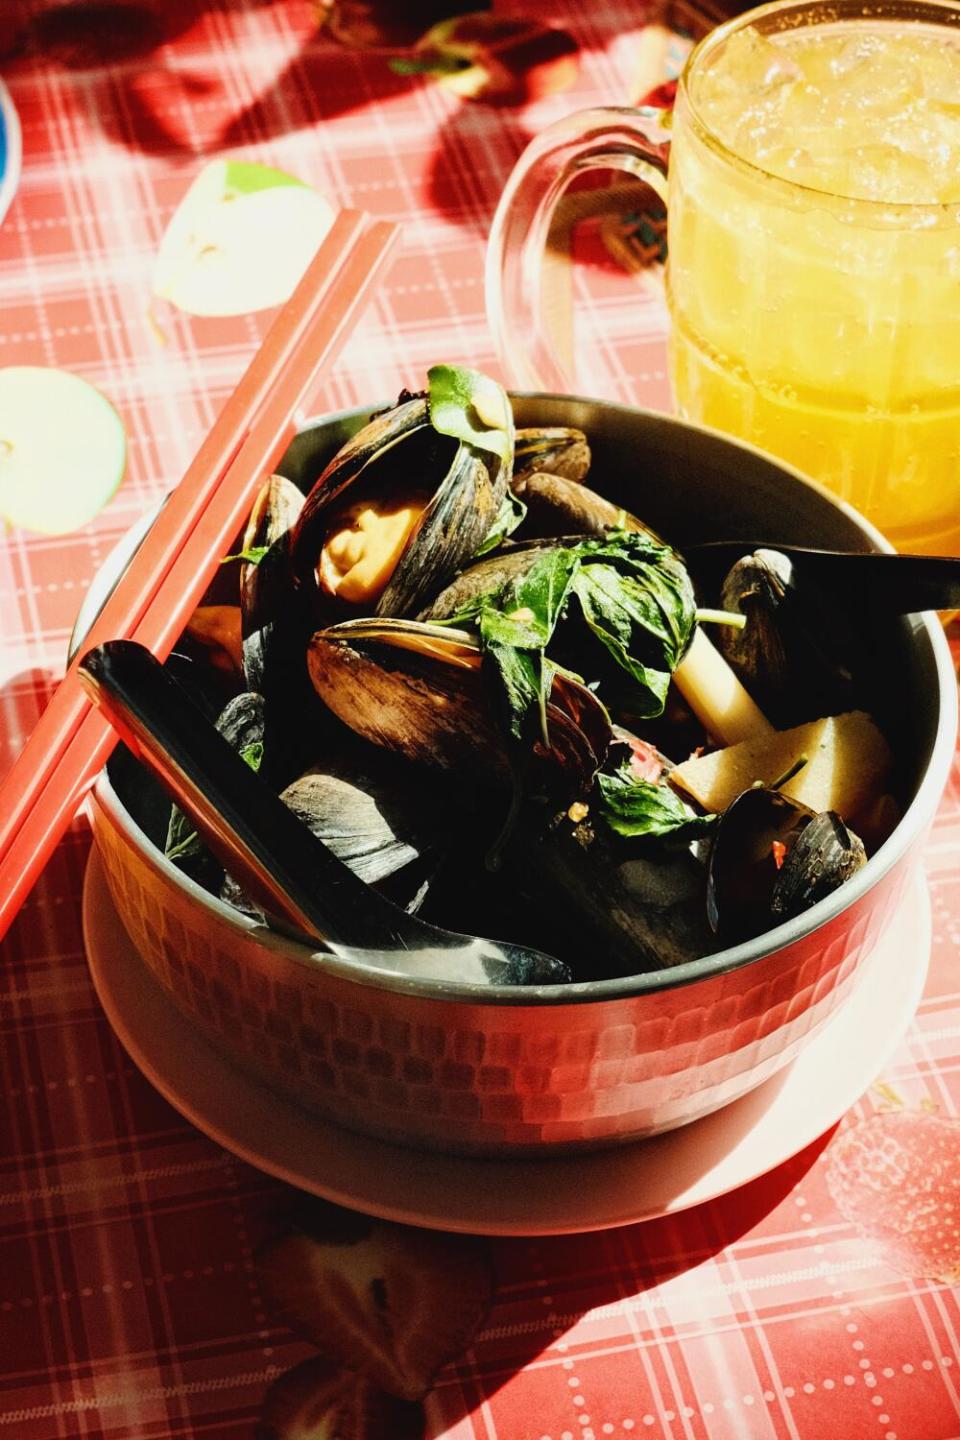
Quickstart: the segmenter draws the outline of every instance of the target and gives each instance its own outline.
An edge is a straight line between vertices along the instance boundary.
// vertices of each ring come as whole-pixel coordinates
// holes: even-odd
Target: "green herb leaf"
[[[475,555],[477,559],[494,550],[521,524],[527,513],[527,507],[523,501],[508,488],[505,494],[496,518],[487,535]]]
[[[255,741],[241,749],[239,753],[241,758],[254,772],[258,772],[261,765],[264,751],[263,741]]]
[[[271,547],[267,545],[261,546],[252,546],[239,552],[223,557],[220,563],[224,565],[232,561],[239,561],[255,565],[259,565]]]
[[[690,840],[709,832],[717,817],[713,815],[699,815],[666,784],[634,778],[628,761],[611,774],[600,773],[597,778],[600,799],[599,812],[609,827],[619,835],[632,838],[671,836],[678,839]]]
[[[622,531],[537,553],[526,573],[485,594],[475,595],[451,622],[475,627],[500,676],[511,735],[520,736],[534,703],[543,711],[545,682],[543,662],[558,622],[566,616],[565,643],[576,647],[575,661],[589,678],[598,678],[591,664],[592,645],[596,642],[633,682],[631,702],[635,711],[650,717],[662,714],[671,676],[691,640],[695,626],[695,598],[685,567],[673,551],[642,533]],[[570,610],[570,596],[576,596],[584,633],[572,633],[576,613]],[[524,652],[522,665],[512,652]]]
[[[502,463],[512,451],[513,435],[512,412],[509,399],[504,389],[490,377],[466,368],[437,365],[428,370],[428,396],[431,425],[439,432],[496,455]]]

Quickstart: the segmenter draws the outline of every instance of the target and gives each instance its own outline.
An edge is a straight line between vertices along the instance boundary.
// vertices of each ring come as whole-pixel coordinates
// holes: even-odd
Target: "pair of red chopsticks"
[[[260,484],[294,436],[294,411],[312,380],[335,359],[383,271],[400,231],[389,222],[371,222],[363,212],[344,210],[335,221],[290,300],[276,318],[257,353],[88,634],[84,649],[118,638],[134,639],[165,659],[245,519]],[[116,742],[116,734],[85,697],[76,675],[78,654],[0,789],[0,935],[1,939]]]

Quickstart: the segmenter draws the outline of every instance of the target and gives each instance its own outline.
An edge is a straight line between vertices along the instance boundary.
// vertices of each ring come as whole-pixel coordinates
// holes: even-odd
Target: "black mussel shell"
[[[574,482],[582,481],[590,469],[591,451],[586,435],[577,428],[558,427],[521,427],[516,430],[511,485],[515,490],[533,473],[558,475]]]
[[[809,908],[851,878],[867,861],[866,850],[860,838],[850,830],[835,812],[827,811],[817,815],[802,829],[785,859],[776,880],[771,897],[771,909],[775,923],[792,918]]]
[[[721,588],[721,608],[745,614],[747,623],[741,631],[726,626],[716,627],[714,638],[728,662],[763,711],[778,728],[787,728],[822,716],[856,708],[856,686],[846,658],[857,652],[847,621],[838,604],[829,605],[811,587],[799,585],[791,560],[776,550],[760,549],[737,562],[728,573]]]
[[[772,788],[758,786],[742,793],[726,810],[718,823],[710,855],[707,880],[707,916],[712,929],[726,946],[757,937],[783,921],[798,916],[841,885],[866,863],[865,846],[834,811],[816,812]]]
[[[724,944],[735,944],[758,935],[771,928],[771,897],[780,873],[778,861],[793,847],[800,832],[809,824],[815,812],[771,788],[758,786],[744,792],[731,803],[717,823],[707,871],[706,903],[708,923]]]
[[[371,749],[360,756],[359,748],[348,743],[341,754],[318,763],[285,788],[279,797],[318,838],[364,882],[375,886],[396,903],[411,911],[419,906],[435,870],[441,850],[449,849],[452,817],[433,778]],[[229,874],[221,887],[220,897],[245,913],[260,917],[261,912]]]
[[[505,740],[493,705],[479,645],[472,634],[419,622],[384,618],[349,621],[314,634],[306,660],[315,689],[326,706],[357,735],[417,763],[457,771],[469,777],[479,775],[507,777],[510,766]],[[591,777],[605,756],[610,734],[608,713],[593,693],[573,678],[557,674],[545,712],[550,746],[534,745],[534,758],[546,772],[559,771],[577,794],[583,777]]]
[[[590,812],[581,820],[572,819],[577,810],[549,818],[539,806],[527,805],[503,855],[503,868],[511,887],[538,916],[551,950],[569,964],[576,980],[603,979],[664,969],[695,960],[717,948],[702,909],[704,866],[688,848],[659,849],[612,834],[602,821],[595,822]]]
[[[521,580],[544,549],[544,545],[537,541],[517,545],[512,544],[485,557],[465,569],[443,589],[419,615],[418,620],[425,622],[446,621],[463,610],[479,597],[494,594],[509,582]]]
[[[572,536],[601,536],[612,530],[651,531],[631,514],[584,485],[558,475],[536,472],[514,484],[513,488],[527,507],[527,513],[516,534],[523,539]]]

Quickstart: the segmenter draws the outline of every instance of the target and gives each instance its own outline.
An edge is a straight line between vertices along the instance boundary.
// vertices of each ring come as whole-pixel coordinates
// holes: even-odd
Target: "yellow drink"
[[[960,27],[855,18],[760,34],[754,28],[734,28],[702,46],[679,94],[670,160],[669,275],[672,380],[679,410],[688,418],[741,436],[796,465],[866,513],[899,548],[960,553]],[[921,17],[960,24],[960,9],[929,5]]]

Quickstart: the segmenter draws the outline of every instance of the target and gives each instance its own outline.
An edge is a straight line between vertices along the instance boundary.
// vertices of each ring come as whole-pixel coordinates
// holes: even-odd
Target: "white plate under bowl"
[[[893,924],[865,963],[866,970],[850,999],[788,1067],[730,1106],[674,1131],[614,1149],[554,1158],[504,1160],[437,1156],[358,1135],[313,1115],[234,1068],[185,1020],[148,971],[114,911],[96,852],[86,873],[83,907],[84,938],[94,983],[108,1019],[130,1056],[163,1096],[201,1131],[250,1164],[309,1193],[362,1212],[429,1228],[493,1235],[549,1235],[615,1227],[680,1211],[733,1190],[784,1163],[829,1129],[871,1084],[908,1026],[921,996],[930,954],[931,914],[925,879],[918,870]]]

